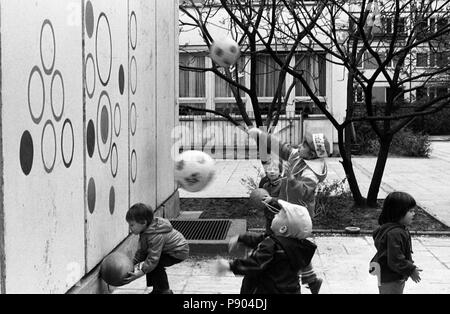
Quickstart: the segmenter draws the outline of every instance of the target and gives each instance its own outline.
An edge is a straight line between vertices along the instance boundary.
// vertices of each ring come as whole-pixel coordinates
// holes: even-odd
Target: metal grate
[[[229,229],[231,225],[231,220],[210,220],[203,219],[199,220],[171,220],[173,227],[181,233],[188,240],[225,240]]]

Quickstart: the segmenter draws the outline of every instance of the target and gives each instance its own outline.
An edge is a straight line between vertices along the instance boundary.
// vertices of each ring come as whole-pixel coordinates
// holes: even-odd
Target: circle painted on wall
[[[106,14],[102,12],[99,17],[97,24],[96,37],[95,45],[96,53],[96,60],[97,70],[101,83],[106,87],[110,79],[112,67],[112,41],[110,25]]]
[[[94,95],[96,83],[96,75],[95,64],[93,56],[90,52],[87,56],[85,64],[85,83],[87,95],[92,99]]]
[[[30,113],[32,119],[35,124],[39,124],[41,121],[43,116],[45,103],[45,88],[43,76],[41,71],[38,66],[34,66],[30,74],[28,84],[28,105]]]
[[[96,189],[95,182],[93,178],[90,178],[88,184],[87,196],[88,208],[90,213],[93,214],[94,210],[95,210],[96,196]]]
[[[64,82],[60,71],[56,70],[52,78],[51,84],[50,95],[52,112],[56,122],[60,121],[64,113],[65,97]]]
[[[43,129],[41,141],[41,154],[44,168],[47,173],[51,173],[55,165],[57,145],[55,128],[52,121],[48,120],[45,124]]]
[[[133,50],[135,50],[137,45],[137,22],[136,15],[134,11],[132,11],[130,17],[130,23],[129,27],[130,31],[130,43]]]
[[[101,95],[100,95],[97,112],[97,121],[96,126],[97,132],[97,144],[99,152],[99,156],[103,163],[107,162],[110,154],[112,142],[112,119],[111,104],[110,99],[106,91],[103,91]]]
[[[118,74],[119,80],[119,91],[121,95],[123,95],[125,86],[125,77],[123,65],[120,65],[119,72],[119,76]]]
[[[27,177],[30,173],[33,165],[34,151],[33,140],[29,131],[24,131],[21,138],[20,145],[19,154],[20,162],[22,170]]]
[[[118,169],[118,152],[116,143],[115,143],[112,145],[110,162],[111,164],[111,173],[114,179],[117,175]]]
[[[137,174],[137,157],[136,152],[134,149],[131,154],[131,161],[130,165],[131,169],[131,179],[134,184],[136,182]]]
[[[137,126],[137,112],[135,103],[132,103],[130,110],[130,126],[131,134],[134,136],[136,132]]]
[[[53,70],[55,62],[56,50],[56,44],[54,30],[50,20],[46,19],[43,23],[41,30],[40,37],[40,50],[41,60],[44,71],[47,75],[51,74]]]
[[[130,65],[130,84],[132,93],[134,94],[136,93],[137,85],[137,64],[136,59],[134,56],[131,58]]]
[[[114,214],[115,206],[115,192],[114,187],[111,187],[109,195],[109,206],[110,214],[112,215]]]
[[[61,144],[62,156],[63,162],[66,168],[70,167],[72,163],[74,154],[74,138],[73,127],[71,121],[68,119],[66,119],[63,125],[62,133],[61,138]]]
[[[92,158],[95,148],[95,137],[96,139],[95,133],[95,129],[94,124],[92,120],[91,119],[88,123],[87,127],[86,136],[87,149],[89,157]]]
[[[121,111],[119,103],[116,103],[114,113],[114,128],[116,137],[119,137],[121,129]]]
[[[89,38],[93,38],[92,37],[94,30],[94,16],[93,7],[91,1],[87,1],[86,5],[85,14],[85,21],[86,31]]]

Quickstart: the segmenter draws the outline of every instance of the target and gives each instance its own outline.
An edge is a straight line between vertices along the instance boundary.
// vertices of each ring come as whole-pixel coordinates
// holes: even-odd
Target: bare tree
[[[417,117],[437,112],[449,104],[450,96],[449,90],[442,91],[437,97],[422,100],[411,107],[417,92],[425,87],[438,82],[447,82],[450,68],[448,52],[450,1],[423,0],[415,1],[408,0],[398,1],[343,1],[337,0],[327,1],[321,17],[313,28],[308,28],[306,22],[312,17],[305,8],[305,1],[294,1],[282,0],[290,21],[297,27],[276,26],[281,29],[292,31],[284,33],[292,40],[296,40],[299,30],[308,30],[307,38],[324,52],[328,62],[340,65],[347,70],[347,93],[346,115],[343,122],[337,121],[322,102],[316,97],[313,89],[308,88],[303,71],[288,67],[287,71],[304,85],[310,97],[331,122],[338,132],[339,149],[342,157],[342,161],[355,202],[359,205],[375,206],[393,136]],[[362,196],[354,173],[351,156],[351,124],[356,121],[367,121],[379,138],[380,148],[370,187],[366,199]],[[379,81],[386,83],[390,92],[383,103],[374,103],[373,98],[373,87]],[[364,106],[361,112],[356,113],[354,100],[355,88],[361,89],[364,96]],[[361,65],[371,63],[373,69],[367,70]],[[274,52],[271,56],[280,64],[282,64]],[[306,45],[302,49],[310,49],[311,45]],[[265,46],[270,52],[270,45]]]

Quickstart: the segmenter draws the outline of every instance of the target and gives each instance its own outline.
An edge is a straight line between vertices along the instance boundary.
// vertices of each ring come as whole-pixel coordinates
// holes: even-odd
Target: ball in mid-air
[[[233,65],[237,62],[239,58],[241,53],[240,48],[237,42],[230,38],[218,40],[213,42],[210,48],[210,57],[219,65],[227,68]]]
[[[215,162],[212,157],[202,151],[190,150],[191,151],[186,151],[180,154],[175,163],[175,179],[182,188],[190,192],[197,192],[202,190],[210,183],[214,176],[215,170]]]

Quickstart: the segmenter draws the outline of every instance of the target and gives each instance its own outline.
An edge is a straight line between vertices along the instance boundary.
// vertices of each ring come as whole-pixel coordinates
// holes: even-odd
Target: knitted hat
[[[304,137],[304,142],[305,140],[309,147],[315,151],[318,158],[324,158],[329,156],[330,154],[330,144],[328,140],[323,133],[313,133],[307,132]]]
[[[272,222],[272,231],[277,235],[285,237],[290,237],[300,239],[304,239],[310,236],[312,232],[312,221],[307,208],[302,206],[290,203],[278,199],[278,203],[280,204],[286,215],[280,220],[280,216],[276,216]]]

